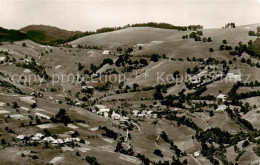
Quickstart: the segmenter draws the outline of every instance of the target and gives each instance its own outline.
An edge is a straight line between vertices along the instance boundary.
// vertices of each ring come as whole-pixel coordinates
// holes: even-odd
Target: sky
[[[35,24],[49,25],[73,31],[77,30],[84,31],[95,30],[104,27],[114,27],[123,26],[127,24],[153,22],[163,22],[175,25],[195,25],[199,24],[204,26],[204,28],[220,28],[229,22],[234,22],[238,25],[242,25],[260,23],[260,0],[165,0],[161,1],[157,0],[0,0],[0,26],[5,28],[14,29],[19,29],[28,25]]]

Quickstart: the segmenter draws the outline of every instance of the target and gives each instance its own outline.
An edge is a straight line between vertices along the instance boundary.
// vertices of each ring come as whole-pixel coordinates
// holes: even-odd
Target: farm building
[[[98,110],[107,108],[107,106],[103,105],[95,105],[94,107],[98,109]]]
[[[43,141],[50,142],[54,141],[55,139],[52,137],[45,137],[43,140]]]
[[[55,66],[55,70],[56,69],[62,68],[62,65],[59,65]]]
[[[5,59],[5,57],[0,57],[0,62],[4,61]]]
[[[201,152],[197,151],[195,153],[194,151],[194,156],[197,157],[199,157],[200,153]]]
[[[217,109],[215,110],[218,111],[223,111],[228,107],[225,105],[219,105]]]
[[[226,97],[226,95],[224,94],[219,94],[217,97],[217,99],[219,99],[223,101],[225,101]]]
[[[31,140],[35,141],[39,141],[40,139],[40,138],[35,136],[31,138],[33,139]]]
[[[96,112],[98,116],[99,115],[104,116],[104,117],[108,117],[108,114],[110,110],[109,108],[102,108],[100,109]]]
[[[241,78],[242,74],[241,76],[241,71],[238,69],[230,69],[229,72],[228,74],[227,72],[226,81],[232,81],[236,82],[237,81],[241,81],[242,79]]]
[[[112,53],[108,50],[104,50],[102,54],[105,55],[111,54]]]
[[[116,113],[115,114],[114,110],[111,116],[111,118],[115,120],[119,120],[120,118],[120,114]]]
[[[51,143],[54,144],[63,144],[65,142],[61,139],[56,139]]]
[[[16,138],[20,140],[24,140],[25,136],[23,135],[18,135]]]
[[[134,116],[137,116],[139,112],[139,110],[133,110],[132,112]]]
[[[38,137],[41,138],[45,136],[41,133],[36,133],[34,137]]]
[[[82,89],[94,89],[94,87],[92,86],[82,86]]]

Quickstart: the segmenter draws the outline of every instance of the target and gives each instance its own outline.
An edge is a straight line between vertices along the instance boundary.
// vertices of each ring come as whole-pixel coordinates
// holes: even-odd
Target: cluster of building
[[[231,69],[230,68],[229,73],[228,72],[226,78],[228,82],[233,82],[242,81],[242,75],[240,70],[238,69]]]
[[[95,110],[92,111],[94,112],[98,115],[104,116],[104,117],[108,118],[109,116],[110,110],[107,106],[103,105],[95,105]],[[123,117],[121,117],[121,115],[117,113],[114,111],[113,111],[111,115],[111,119],[118,120],[122,119],[121,118],[123,119]]]
[[[227,101],[226,100],[226,95],[224,94],[219,94],[217,97],[217,99],[222,101],[223,102]],[[218,105],[217,109],[215,110],[218,111],[223,111],[228,107],[226,105],[222,104],[223,105]]]
[[[110,118],[114,120],[126,121],[130,119],[130,118],[126,116],[122,116],[114,111],[111,110],[111,109],[104,105],[94,105],[95,109],[92,110],[92,112],[97,114],[98,115],[108,118]],[[133,109],[132,114],[137,117],[143,117],[141,118],[148,117],[152,117],[156,118],[157,116],[157,114],[154,114],[153,111],[149,110],[150,111],[144,110],[134,110]]]
[[[28,139],[26,140],[31,140],[31,141],[43,143],[47,142],[53,144],[63,144],[75,142],[79,142],[80,140],[81,139],[77,137],[75,138],[58,139],[56,139],[52,138],[54,137],[48,136],[50,137],[46,137],[42,134],[40,133],[36,133],[38,134],[28,136],[24,135],[19,135],[15,138],[18,140],[22,141]]]

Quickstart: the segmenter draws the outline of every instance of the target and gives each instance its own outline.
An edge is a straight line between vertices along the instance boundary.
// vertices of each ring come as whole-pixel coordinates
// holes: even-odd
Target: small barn
[[[104,55],[108,55],[112,53],[108,50],[104,50],[102,54]]]

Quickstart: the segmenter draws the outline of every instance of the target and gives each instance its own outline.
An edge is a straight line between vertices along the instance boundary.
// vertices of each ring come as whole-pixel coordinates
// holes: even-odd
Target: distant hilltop
[[[45,42],[49,42],[55,40],[60,40],[60,39],[64,40],[68,38],[73,36],[82,34],[82,32],[78,31],[69,31],[55,27],[46,25],[30,25],[20,29],[20,31],[25,32],[27,32],[26,33],[28,37],[29,38],[38,42],[45,41]]]

